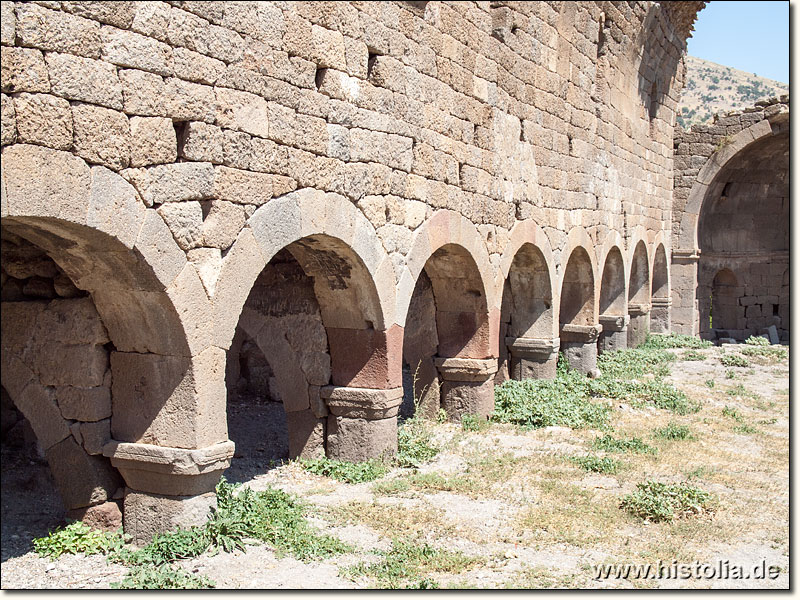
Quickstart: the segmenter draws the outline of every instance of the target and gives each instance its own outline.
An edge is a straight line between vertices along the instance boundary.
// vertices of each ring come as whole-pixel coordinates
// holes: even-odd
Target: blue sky
[[[688,54],[703,59],[785,83],[789,83],[789,1],[734,1],[712,0],[698,15],[693,36],[688,41]]]

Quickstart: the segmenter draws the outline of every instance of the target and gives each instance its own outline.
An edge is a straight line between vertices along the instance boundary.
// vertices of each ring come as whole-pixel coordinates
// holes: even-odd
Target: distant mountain
[[[789,85],[742,71],[690,56],[686,56],[687,79],[678,108],[677,123],[686,129],[694,124],[711,123],[713,114],[744,109],[753,105],[756,101],[780,96],[789,93]]]

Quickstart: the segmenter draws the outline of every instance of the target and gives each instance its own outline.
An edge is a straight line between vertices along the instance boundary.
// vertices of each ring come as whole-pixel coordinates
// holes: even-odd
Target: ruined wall
[[[92,298],[112,343],[112,440],[104,451],[126,479],[125,512],[159,529],[208,509],[201,501],[234,453],[225,426],[226,353],[248,327],[275,379],[299,369],[304,383],[281,395],[299,448],[322,433],[327,455],[355,460],[394,451],[404,366],[425,357],[428,381],[442,383],[439,399],[454,419],[463,411],[491,411],[490,384],[503,356],[501,374],[549,376],[557,350],[566,343],[583,370],[590,372],[600,330],[609,325],[624,340],[633,249],[643,247],[647,278],[633,315],[647,322],[654,256],[671,250],[673,115],[683,81],[682,55],[700,2],[351,2],[64,2],[2,2],[2,101],[3,217],[19,235],[43,249]],[[313,332],[292,338],[285,288],[277,285],[267,294],[288,310],[275,320],[248,305],[248,297],[285,248],[312,282],[320,313]],[[605,260],[614,247],[624,263],[612,276],[616,296],[599,310]],[[279,367],[254,328],[286,341],[292,357]],[[535,308],[512,296],[515,287],[538,298]],[[501,318],[505,285],[512,286],[508,314]],[[575,299],[582,309],[572,316],[558,314]],[[437,336],[419,335],[434,317]],[[564,272],[573,257],[581,265],[577,275]],[[564,284],[581,298],[562,298]]]
[[[675,196],[673,232],[673,272],[681,274],[672,280],[675,301],[674,324],[689,333],[699,333],[707,338],[730,337],[742,340],[774,324],[782,340],[789,337],[789,293],[788,280],[789,258],[789,98],[785,96],[761,102],[747,110],[718,118],[712,126],[694,126],[691,131],[677,130],[675,138]]]

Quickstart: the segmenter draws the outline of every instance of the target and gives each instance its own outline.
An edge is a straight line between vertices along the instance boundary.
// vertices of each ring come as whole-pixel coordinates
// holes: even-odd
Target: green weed
[[[616,438],[610,434],[606,434],[597,438],[592,441],[592,449],[601,450],[608,452],[629,453],[646,453],[653,454],[657,453],[657,449],[647,444],[638,437],[626,438]]]
[[[650,333],[643,344],[638,347],[641,349],[667,349],[690,348],[698,349],[711,347],[713,344],[709,341],[692,336],[677,334],[654,334]]]
[[[681,356],[681,360],[686,361],[703,361],[706,357],[701,353],[694,350],[686,350]]]
[[[433,434],[431,423],[420,416],[415,416],[406,420],[398,429],[398,452],[394,459],[395,465],[399,467],[417,467],[433,458],[440,452],[440,448],[433,442]]]
[[[707,379],[705,382],[705,384],[708,388],[713,389],[715,386],[715,381],[712,379]]]
[[[463,431],[477,432],[486,430],[489,426],[489,422],[488,420],[477,415],[469,414],[464,414],[461,419],[461,423]]]
[[[210,579],[187,572],[181,568],[170,564],[162,564],[157,566],[141,566],[133,567],[121,582],[111,584],[111,589],[207,589],[215,587],[215,583]]]
[[[54,560],[64,554],[75,554],[82,553],[86,555],[99,554],[108,554],[121,548],[124,542],[121,531],[113,533],[100,531],[89,527],[82,522],[76,521],[64,527],[60,527],[43,537],[33,540],[34,549],[40,557],[49,557]]]
[[[637,490],[624,497],[620,506],[635,516],[654,522],[665,521],[670,522],[676,519],[693,515],[710,514],[714,509],[714,498],[712,494],[703,490],[691,486],[687,483],[671,484],[651,481],[637,484]]]
[[[759,336],[749,336],[745,341],[746,344],[752,346],[759,346],[763,347],[766,346],[770,346],[770,341],[766,338]]]
[[[570,460],[588,472],[594,472],[612,474],[616,473],[620,466],[620,461],[611,457],[599,457],[590,455],[585,456],[571,457]]]
[[[390,550],[378,553],[383,559],[375,563],[362,562],[343,571],[343,575],[353,578],[363,576],[371,577],[377,580],[378,587],[396,589],[404,587],[419,587],[423,582],[426,588],[438,586],[435,582],[427,576],[430,572],[449,573],[460,573],[477,562],[477,558],[467,556],[460,552],[438,549],[427,544],[419,545],[407,540],[394,539]]]
[[[721,364],[726,367],[749,367],[750,365],[749,361],[741,355],[735,354],[723,354],[720,358]]]
[[[325,458],[300,459],[299,463],[305,471],[315,474],[330,477],[346,483],[361,483],[375,480],[385,475],[388,470],[387,465],[378,459],[374,459],[356,463]]]
[[[688,426],[670,422],[668,425],[662,428],[655,429],[653,433],[655,437],[667,440],[675,441],[680,440],[694,440],[695,437]]]

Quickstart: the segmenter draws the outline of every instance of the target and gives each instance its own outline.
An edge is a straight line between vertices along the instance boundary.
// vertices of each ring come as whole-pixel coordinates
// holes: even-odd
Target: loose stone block
[[[123,524],[122,512],[118,502],[110,501],[93,506],[84,508],[74,509],[67,511],[67,518],[81,521],[90,527],[104,531],[115,532],[119,530]]]
[[[73,143],[72,114],[69,102],[61,98],[44,94],[30,94],[22,93],[14,99],[14,111],[19,121],[17,131],[19,142],[38,144],[61,150],[70,150]]]
[[[175,162],[177,155],[177,143],[175,130],[170,119],[158,118],[132,117],[130,121],[131,141],[131,156],[130,167],[136,167]]]

